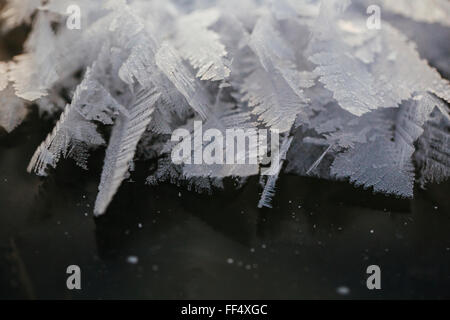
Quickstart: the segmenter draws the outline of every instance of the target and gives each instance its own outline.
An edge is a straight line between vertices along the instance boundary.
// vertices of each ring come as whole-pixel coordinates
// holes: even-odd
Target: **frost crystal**
[[[99,191],[95,205],[94,213],[98,215],[103,213],[126,175],[130,163],[133,159],[137,144],[150,121],[154,106],[160,95],[152,91],[140,90],[136,93],[136,99],[128,110],[127,114],[119,115],[114,126],[106,153],[105,162],[100,184]]]
[[[174,42],[182,57],[190,61],[193,67],[198,70],[197,76],[202,80],[211,80],[213,81],[226,79],[230,75],[229,62],[226,58],[227,53],[225,47],[220,41],[220,36],[209,29],[220,18],[220,12],[214,8],[209,10],[197,11],[179,19],[177,26],[176,36]]]
[[[345,179],[356,185],[389,195],[412,198],[416,181],[424,188],[428,182],[442,182],[450,176],[449,112],[450,92],[447,42],[450,35],[450,6],[447,0],[276,0],[214,0],[210,1],[148,0],[81,0],[76,2],[80,9],[80,30],[67,28],[69,0],[9,0],[0,12],[1,32],[6,33],[25,24],[32,28],[20,54],[8,61],[0,61],[0,126],[9,133],[25,119],[31,105],[38,108],[40,113],[59,118],[52,131],[36,150],[27,169],[43,176],[63,158],[72,158],[86,170],[90,150],[106,144],[103,171],[94,210],[96,215],[104,214],[122,182],[130,176],[135,158],[149,163],[148,185],[169,182],[201,192],[209,192],[224,187],[224,179],[230,178],[237,187],[242,186],[247,177],[261,174],[262,190],[259,207],[270,207],[278,177],[284,172],[314,176],[325,179]],[[259,130],[271,129],[280,132],[280,152],[273,175],[262,177],[267,164],[249,163],[174,163],[170,155],[176,144],[169,136],[177,129],[183,129],[201,143],[182,156],[192,157],[206,149],[217,158],[226,152],[226,146],[195,131],[194,124],[201,122],[204,129],[224,137],[228,129]],[[367,6],[378,5],[382,11],[380,28],[369,28]],[[243,158],[261,151],[252,149],[238,150],[237,156]]]
[[[380,0],[381,4],[384,8],[389,10],[394,13],[408,17],[421,22],[432,23],[440,23],[446,26],[450,27],[450,22],[448,18],[450,13],[450,3],[445,0],[434,0],[431,6],[429,1],[417,0],[396,0],[398,1]]]
[[[10,86],[4,90],[0,90],[0,127],[3,127],[7,132],[11,132],[15,128],[24,120],[28,113],[27,103],[23,100],[15,95],[13,88]]]

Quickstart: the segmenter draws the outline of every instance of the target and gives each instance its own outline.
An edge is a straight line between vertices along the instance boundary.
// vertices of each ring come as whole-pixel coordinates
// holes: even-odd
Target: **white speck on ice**
[[[234,262],[235,261],[231,258],[228,258],[227,261],[228,264],[233,264]]]
[[[336,291],[339,295],[348,295],[350,293],[350,289],[348,287],[344,286],[341,286],[337,288]]]
[[[178,194],[178,197],[181,197],[182,195],[180,191]]]
[[[127,262],[131,264],[136,264],[140,261],[139,260],[137,256],[128,256],[127,258]]]
[[[370,233],[373,234],[374,232],[373,228],[372,230],[371,228]]]
[[[266,244],[262,244],[261,247],[261,248],[265,249],[267,247]]]
[[[142,228],[143,227],[142,223],[138,223],[138,228]]]
[[[152,267],[152,271],[156,272],[157,271],[159,270],[159,266],[157,265],[153,265]]]

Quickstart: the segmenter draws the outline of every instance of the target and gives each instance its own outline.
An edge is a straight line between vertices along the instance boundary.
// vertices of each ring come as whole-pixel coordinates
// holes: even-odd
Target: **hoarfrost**
[[[450,38],[450,14],[448,1],[324,0],[201,1],[195,2],[151,0],[79,1],[82,14],[82,30],[70,30],[65,27],[70,0],[9,0],[0,13],[2,33],[26,23],[31,27],[23,52],[9,61],[0,61],[0,126],[10,132],[24,120],[31,102],[43,113],[59,117],[53,130],[37,149],[27,169],[44,176],[49,166],[55,167],[61,158],[73,157],[85,170],[90,149],[107,144],[104,165],[95,208],[95,215],[103,214],[137,158],[153,163],[146,183],[153,185],[167,181],[198,191],[210,192],[224,186],[223,179],[231,177],[239,187],[250,177],[262,173],[260,164],[174,164],[170,158],[173,145],[169,135],[177,128],[186,128],[191,134],[194,121],[203,121],[204,130],[214,129],[224,135],[227,129],[278,129],[282,137],[278,171],[262,180],[263,188],[259,206],[270,207],[277,179],[283,171],[327,179],[346,179],[358,186],[401,197],[412,197],[415,183],[442,182],[450,175],[449,115],[450,89],[448,78],[448,48],[444,45],[435,47],[428,45]],[[383,10],[381,30],[368,30],[366,8],[370,4],[379,4]],[[416,46],[403,32],[411,27],[421,33]],[[211,147],[213,141],[202,141],[201,147]],[[106,140],[99,132],[110,134]],[[239,154],[246,157],[248,150]]]

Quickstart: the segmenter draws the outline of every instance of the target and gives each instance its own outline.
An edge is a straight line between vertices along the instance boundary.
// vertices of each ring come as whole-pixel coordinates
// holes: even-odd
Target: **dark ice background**
[[[171,185],[164,185],[154,188],[143,185],[149,166],[138,162],[131,181],[124,182],[104,217],[93,219],[92,212],[101,172],[104,150],[95,151],[90,161],[90,170],[86,172],[75,166],[71,160],[64,161],[45,179],[26,173],[27,164],[35,149],[52,129],[52,120],[40,120],[34,108],[26,121],[9,135],[0,130],[0,299],[109,299],[243,299],[370,298],[450,298],[450,222],[449,183],[429,186],[427,190],[416,190],[415,200],[394,199],[355,188],[344,182],[335,182],[285,175],[279,181],[273,209],[257,210],[259,186],[257,180],[252,178],[242,190],[229,189],[211,196],[199,195]],[[448,78],[448,55],[433,57],[432,45],[448,53],[449,43],[431,39],[427,28],[440,28],[423,24],[422,32],[409,35],[424,44],[418,48]],[[26,29],[18,28],[0,38],[0,59],[4,60],[20,52]],[[382,273],[382,290],[370,291],[366,288],[366,267],[372,264],[380,265]],[[74,263],[82,269],[82,291],[71,291],[66,288],[66,268]],[[138,256],[138,264],[127,263],[128,256]],[[413,30],[406,25],[403,31]]]

